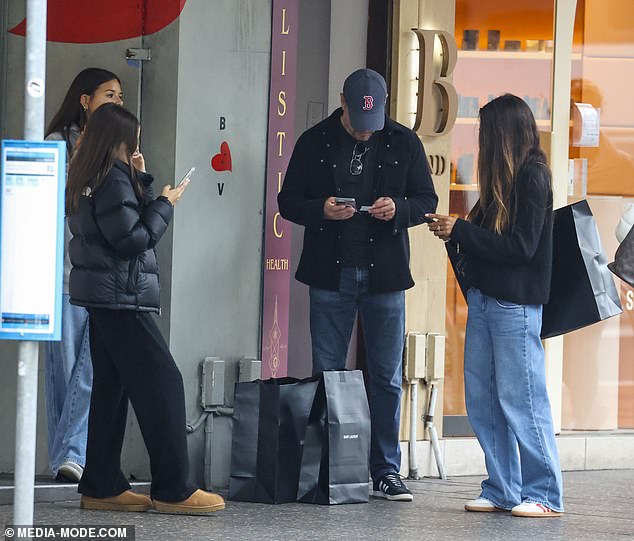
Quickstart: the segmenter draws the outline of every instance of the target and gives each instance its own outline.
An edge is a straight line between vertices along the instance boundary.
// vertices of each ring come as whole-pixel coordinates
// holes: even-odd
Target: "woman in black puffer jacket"
[[[127,511],[145,511],[153,507],[158,511],[182,513],[206,513],[225,508],[221,496],[198,490],[188,482],[189,471],[186,439],[184,394],[182,377],[150,313],[159,311],[159,276],[154,247],[166,230],[173,213],[173,205],[182,197],[187,181],[173,189],[165,185],[160,197],[154,199],[151,189],[152,177],[146,173],[143,157],[138,150],[139,121],[121,106],[110,103],[99,107],[90,118],[70,167],[66,203],[72,237],[69,248],[71,262],[70,291],[71,303],[88,307],[90,343],[93,366],[93,385],[89,417],[86,465],[79,487],[82,508]],[[151,498],[130,491],[130,485],[120,469],[120,456],[127,416],[128,398],[134,408],[150,458],[152,475]]]

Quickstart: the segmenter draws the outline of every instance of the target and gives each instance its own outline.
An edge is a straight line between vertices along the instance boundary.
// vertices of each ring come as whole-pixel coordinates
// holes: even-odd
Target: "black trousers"
[[[197,489],[188,482],[189,466],[187,449],[184,392],[182,376],[157,326],[149,313],[124,310],[114,310],[89,308],[90,341],[93,369],[93,383],[89,419],[85,469],[79,487],[79,493],[100,498],[115,496],[131,487],[120,469],[120,458],[127,418],[128,399],[133,406],[150,459],[152,480],[151,493],[153,498],[163,501],[183,501]]]

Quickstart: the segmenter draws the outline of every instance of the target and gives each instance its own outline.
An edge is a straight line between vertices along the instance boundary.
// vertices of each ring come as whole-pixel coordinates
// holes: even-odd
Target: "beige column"
[[[412,28],[446,31],[453,36],[455,13],[455,0],[394,0],[392,73],[390,105],[392,118],[409,127],[413,127],[415,119],[419,45]],[[431,235],[425,225],[410,229],[411,269],[416,285],[406,293],[406,330],[424,333],[434,332],[444,336],[445,330],[447,258],[443,243]],[[448,213],[449,191],[450,135],[433,137],[421,137],[427,156],[444,158],[445,170],[433,175],[434,186],[439,197],[439,212]],[[406,386],[402,408],[401,439],[409,439],[410,398],[408,385]],[[421,415],[427,406],[427,388],[421,380],[419,384],[418,418],[417,439],[424,439]],[[442,433],[442,384],[441,380],[435,411],[437,429]]]
[[[567,204],[567,190],[570,106],[570,93],[572,50],[576,4],[577,0],[557,0],[555,10],[554,46],[552,96],[552,130],[550,140],[550,163],[553,177],[554,207],[558,208]],[[545,340],[547,380],[548,389],[552,409],[555,431],[560,433],[561,427],[563,364],[563,336]]]

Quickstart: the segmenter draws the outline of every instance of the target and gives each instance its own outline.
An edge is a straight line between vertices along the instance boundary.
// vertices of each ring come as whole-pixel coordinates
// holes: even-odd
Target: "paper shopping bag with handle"
[[[305,437],[297,496],[297,500],[304,503],[333,504],[368,502],[369,496],[370,416],[362,372],[356,371],[327,371],[322,373],[311,411]]]
[[[318,384],[318,377],[301,380],[289,377],[236,383],[229,493],[229,499],[234,500],[265,503],[275,503],[292,502],[296,500],[303,441],[308,420]]]
[[[597,226],[587,201],[583,200],[556,210],[553,233],[553,262],[550,299],[543,309],[543,317],[541,337],[547,338],[559,335],[599,322],[622,312],[619,296],[602,247]]]

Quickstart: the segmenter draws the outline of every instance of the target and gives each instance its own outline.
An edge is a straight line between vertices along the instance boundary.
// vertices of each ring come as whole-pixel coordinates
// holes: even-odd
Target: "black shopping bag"
[[[552,337],[599,322],[622,312],[619,296],[611,274],[607,266],[607,259],[603,251],[599,234],[593,215],[586,199],[556,210],[555,214],[553,234],[553,263],[550,300],[543,308],[542,338]]]
[[[303,439],[318,383],[318,377],[299,380],[292,377],[237,383],[235,392],[229,494],[230,500],[270,503],[292,502],[296,500]]]
[[[362,373],[356,369],[355,371],[327,371],[322,373],[306,430],[297,496],[297,500],[304,503],[335,504],[369,502],[370,413]]]

